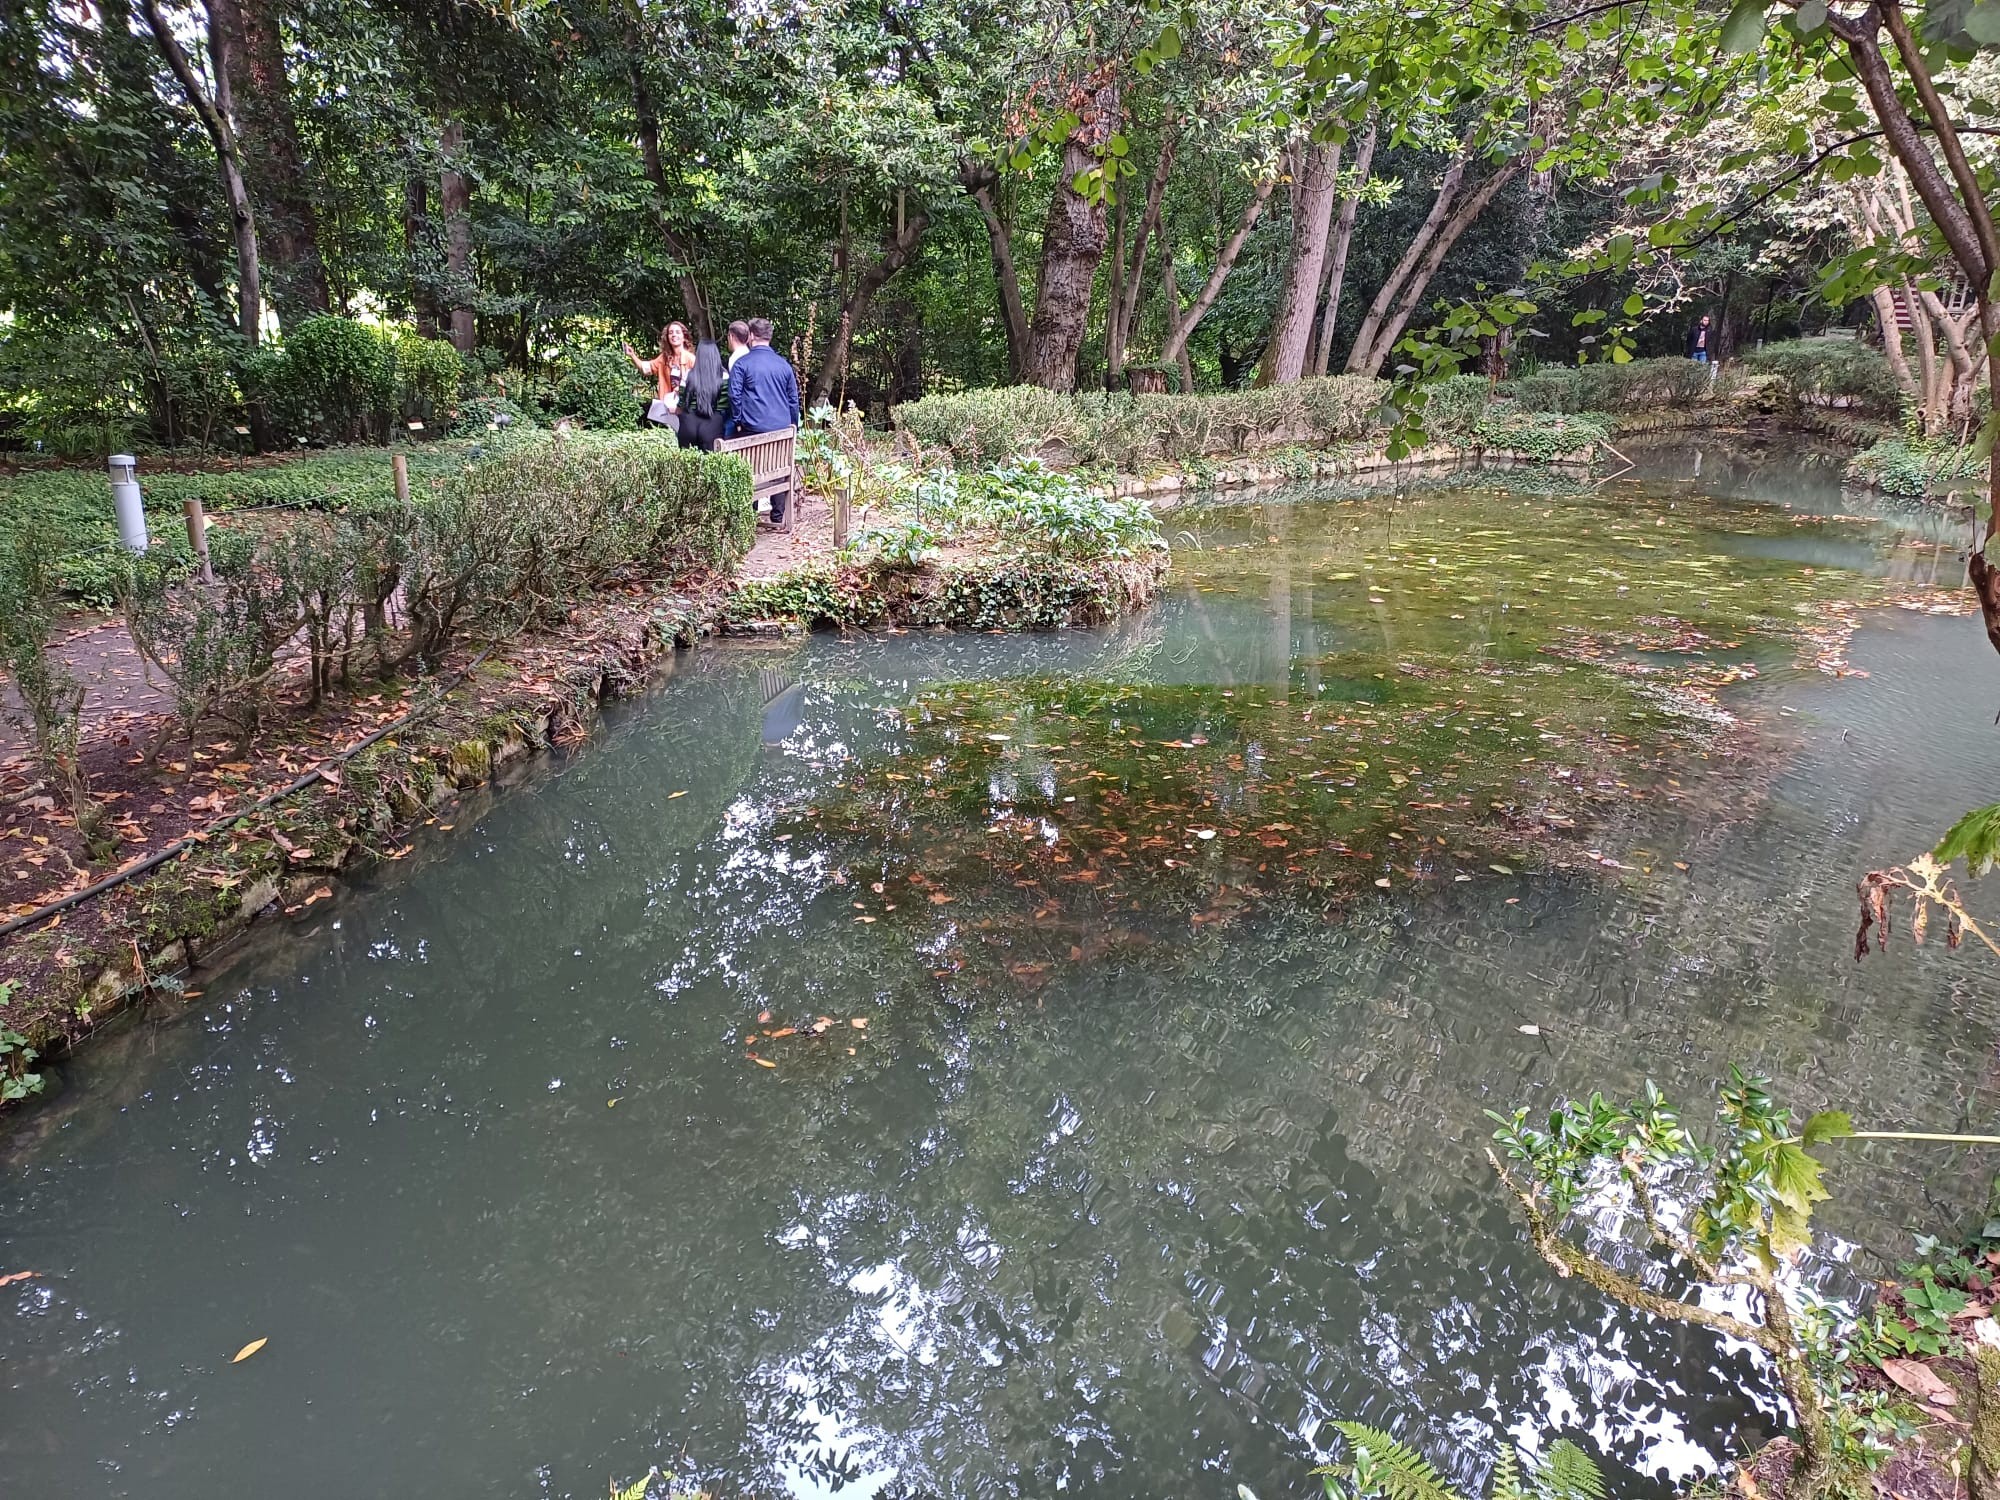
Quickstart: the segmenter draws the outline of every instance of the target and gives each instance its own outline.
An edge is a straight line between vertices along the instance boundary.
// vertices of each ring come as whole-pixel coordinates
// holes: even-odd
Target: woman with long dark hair
[[[674,321],[663,327],[660,334],[657,358],[642,359],[629,343],[623,344],[623,350],[638,372],[655,378],[655,394],[642,411],[641,421],[672,430],[677,426],[676,416],[679,406],[679,390],[695,358],[689,331],[683,323]]]
[[[691,367],[681,381],[679,393],[679,440],[682,446],[712,451],[715,443],[723,434],[727,418],[727,375],[717,346],[713,340],[704,339],[696,346]]]

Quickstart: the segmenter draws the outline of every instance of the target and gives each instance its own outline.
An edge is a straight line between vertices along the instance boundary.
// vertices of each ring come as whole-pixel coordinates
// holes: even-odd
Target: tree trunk
[[[1171,361],[1177,366],[1180,394],[1193,394],[1194,386],[1191,360],[1186,348],[1186,341],[1180,334],[1182,311],[1176,272],[1176,259],[1165,222],[1161,220],[1157,228],[1162,266],[1162,286],[1167,332],[1168,336],[1160,362],[1163,366]],[[1172,355],[1164,352],[1169,345],[1173,348]]]
[[[1403,254],[1378,291],[1359,328],[1345,367],[1348,373],[1373,374],[1382,361],[1374,355],[1381,326],[1388,317],[1404,285],[1450,216],[1471,157],[1472,134],[1468,132],[1459,151],[1441,177],[1432,207]]]
[[[1096,274],[1108,240],[1103,195],[1091,197],[1077,191],[1076,180],[1099,166],[1097,151],[1115,128],[1119,112],[1119,91],[1116,82],[1105,82],[1092,94],[1062,149],[1060,173],[1045,223],[1034,315],[1029,325],[1021,381],[1063,391],[1075,389],[1078,357],[1085,334]]]
[[[1105,360],[1104,387],[1107,392],[1116,391],[1119,385],[1118,376],[1123,364],[1123,355],[1120,343],[1120,312],[1123,300],[1123,283],[1127,224],[1125,193],[1119,192],[1116,200],[1110,246],[1110,268],[1105,323],[1104,356]]]
[[[1007,346],[1007,363],[1009,383],[1021,381],[1028,339],[1028,331],[1018,274],[1011,250],[1011,235],[999,211],[995,191],[999,175],[991,166],[962,158],[957,169],[961,184],[979,209],[987,230]]]
[[[1295,144],[1290,154],[1295,170],[1292,192],[1292,227],[1287,269],[1269,342],[1256,380],[1259,385],[1296,383],[1305,372],[1333,210],[1342,147],[1336,143],[1309,142]]]
[[[1329,259],[1328,283],[1313,367],[1315,376],[1325,376],[1329,370],[1331,350],[1354,228],[1362,191],[1368,181],[1378,136],[1377,121],[1371,116],[1359,146],[1354,165],[1354,189],[1342,200]]]
[[[1170,125],[1163,134],[1136,235],[1133,239],[1129,266],[1124,261],[1122,232],[1119,237],[1119,259],[1114,265],[1114,279],[1107,345],[1107,384],[1114,389],[1124,364],[1142,290],[1147,248],[1159,219],[1164,195],[1177,150],[1177,138]]]
[[[1474,193],[1464,199],[1436,234],[1419,265],[1406,277],[1393,314],[1381,326],[1375,338],[1375,346],[1360,374],[1377,375],[1450,249],[1497,194],[1523,170],[1524,160],[1518,157],[1495,171]]]
[[[899,226],[885,244],[881,254],[855,278],[844,305],[828,355],[812,387],[808,406],[829,402],[835,384],[846,365],[854,331],[864,319],[873,300],[887,282],[914,258],[928,224],[927,210],[920,207]]]
[[[231,217],[238,272],[238,323],[242,338],[253,345],[258,341],[261,312],[261,278],[255,217],[242,173],[237,145],[224,102],[210,98],[156,0],[143,0],[146,17],[161,51],[188,100],[200,118],[215,150]],[[214,48],[213,20],[210,21],[210,46]],[[219,86],[226,86],[226,75],[220,75]]]
[[[405,180],[403,219],[404,247],[413,316],[419,335],[435,339],[439,329],[439,310],[431,275],[430,259],[433,252],[430,242],[429,188],[427,179],[419,172],[412,172]]]
[[[330,308],[328,285],[318,241],[318,229],[291,101],[278,15],[270,0],[208,0],[221,78],[227,81],[243,170],[256,206],[264,269],[274,310],[283,326]]]
[[[1187,340],[1212,305],[1258,219],[1275,185],[1275,180],[1268,179],[1258,184],[1242,215],[1235,232],[1221,250],[1208,280],[1176,328],[1171,330],[1162,351],[1162,363],[1180,358]]]
[[[676,263],[676,273],[687,323],[698,339],[715,337],[709,311],[701,293],[691,246],[673,230],[669,215],[673,200],[664,171],[657,111],[645,74],[641,55],[643,43],[634,20],[628,19],[626,36],[633,101],[644,172],[655,193],[655,219],[663,244]]]
[[[444,220],[445,262],[449,308],[449,338],[461,355],[471,355],[476,345],[476,322],[472,303],[473,279],[470,212],[472,185],[470,177],[459,168],[464,150],[464,129],[460,122],[452,118],[442,127],[441,142],[445,163],[440,176],[440,207]]]

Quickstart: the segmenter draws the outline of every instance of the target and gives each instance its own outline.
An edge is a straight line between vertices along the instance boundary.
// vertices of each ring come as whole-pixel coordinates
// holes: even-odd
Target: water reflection
[[[1545,657],[1539,609],[1609,630],[1650,612],[1574,565],[1632,571],[1642,543],[1683,526],[1778,546],[1690,548],[1676,599],[1739,620],[1865,589],[1915,551],[1861,522],[1799,532],[1779,512],[1718,504],[1676,477],[1584,497],[1522,479],[1520,490],[1263,500],[1179,517],[1207,548],[1183,557],[1173,598],[1118,629],[1030,641],[919,636],[711,654],[579,760],[463,813],[457,837],[208,985],[193,1015],[104,1048],[11,1143],[0,1200],[5,1269],[44,1273],[0,1291],[0,1464],[24,1491],[120,1495],[591,1494],[656,1462],[743,1494],[1297,1494],[1335,1416],[1394,1426],[1471,1484],[1505,1435],[1577,1434],[1638,1473],[1623,1492],[1651,1493],[1771,1427],[1744,1353],[1614,1312],[1528,1255],[1477,1158],[1485,1108],[1651,1076],[1697,1098],[1729,1060],[1767,1067],[1796,1097],[1923,1129],[1991,1117],[2000,987],[1978,961],[1925,951],[1856,969],[1845,956],[1855,868],[1918,847],[1987,781],[1991,727],[1959,690],[1987,649],[1967,622],[1889,613],[1855,647],[1865,681],[1791,670],[1789,649],[1753,645],[1764,676],[1729,691],[1752,728],[1705,751],[1673,748],[1650,797],[1575,798],[1522,758],[1632,691],[1610,668]],[[1286,742],[1218,743],[1246,711],[1348,713],[1433,686],[1399,663],[1552,695],[1562,722],[1490,731],[1602,857],[1565,871],[1362,889],[1332,906],[1254,898],[1200,923],[1136,866],[1120,895],[924,866],[919,825],[1061,853],[1067,812],[1103,790],[1075,750],[1143,718],[1120,788],[1187,826],[1285,761]],[[1981,1196],[1973,1164],[1865,1146],[1842,1159],[1827,1220],[1862,1262]],[[978,682],[1015,715],[930,805],[915,794],[932,756],[911,715]],[[1401,718],[1362,745],[1317,733],[1298,747],[1302,769],[1406,762]],[[1432,535],[1512,504],[1485,570],[1453,576]],[[909,794],[899,821],[834,818],[855,782]],[[1037,707],[1093,693],[1107,706],[1097,729]],[[1198,780],[1161,770],[1213,749],[1220,759]],[[1750,486],[1707,454],[1702,485]]]

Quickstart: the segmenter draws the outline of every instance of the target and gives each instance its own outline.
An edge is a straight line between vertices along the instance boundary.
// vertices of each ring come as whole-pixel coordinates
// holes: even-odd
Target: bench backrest
[[[753,477],[753,493],[760,496],[778,492],[789,493],[793,487],[796,471],[796,427],[787,427],[776,431],[717,440],[714,451],[740,454],[749,464]]]

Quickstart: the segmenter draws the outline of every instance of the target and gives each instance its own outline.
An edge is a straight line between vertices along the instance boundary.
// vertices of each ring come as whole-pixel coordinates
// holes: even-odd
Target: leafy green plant
[[[1936,487],[1963,481],[1978,481],[1984,477],[1988,463],[1975,444],[1961,444],[1950,439],[1896,436],[1881,438],[1848,461],[1847,477],[1876,486],[1888,494],[1914,499],[1924,498]]]
[[[1140,498],[1112,498],[1083,485],[1073,476],[1050,469],[1034,460],[996,468],[966,481],[963,510],[994,525],[1001,533],[1062,554],[1082,558],[1129,557],[1142,550],[1161,549],[1166,545],[1149,507]]]
[[[1473,441],[1485,448],[1501,450],[1546,462],[1588,455],[1610,439],[1608,423],[1602,416],[1582,413],[1525,412],[1498,403],[1480,416],[1472,432]]]
[[[45,1083],[42,1075],[31,1070],[39,1055],[26,1036],[4,1025],[0,1025],[0,1103],[11,1103],[42,1092]],[[19,980],[0,981],[0,1008],[4,1008],[11,1000],[19,985]]]
[[[579,418],[587,428],[608,431],[633,428],[638,418],[636,387],[632,366],[617,349],[600,349],[579,355],[572,361],[556,389],[556,410]]]
[[[1342,1421],[1333,1424],[1347,1441],[1353,1453],[1349,1463],[1318,1468],[1328,1500],[1465,1500],[1422,1455],[1384,1431],[1358,1422]],[[1580,1446],[1567,1439],[1557,1439],[1539,1456],[1530,1456],[1511,1446],[1503,1450],[1488,1479],[1487,1500],[1604,1500],[1607,1490],[1600,1468]]]
[[[487,432],[511,428],[527,430],[539,425],[531,412],[505,396],[482,395],[466,398],[457,404],[450,421],[449,436],[456,438],[478,437]]]
[[[105,819],[101,809],[91,797],[80,757],[80,717],[85,687],[49,649],[59,615],[59,541],[45,525],[17,527],[0,545],[0,657],[22,706],[15,718],[24,724],[40,772],[58,792],[88,846],[100,843]]]
[[[392,359],[397,417],[402,423],[421,422],[427,430],[437,425],[443,414],[453,409],[467,368],[457,349],[447,340],[426,338],[406,329],[389,329],[382,336]]]
[[[297,596],[258,553],[234,555],[213,550],[216,581],[212,586],[176,577],[147,558],[134,559],[122,580],[121,601],[129,633],[142,657],[172,685],[180,728],[190,741],[203,721],[218,716],[235,727],[240,742],[247,742],[260,727],[280,648],[300,629]]]
[[[1772,344],[1745,357],[1745,365],[1755,372],[1776,376],[1788,398],[1802,405],[1843,407],[1862,415],[1893,421],[1899,413],[1902,394],[1884,354],[1854,338],[1824,337],[1793,340]]]
[[[1575,1276],[1616,1300],[1663,1319],[1705,1327],[1754,1345],[1770,1359],[1799,1431],[1804,1491],[1814,1492],[1857,1456],[1834,1417],[1837,1383],[1830,1320],[1799,1300],[1780,1270],[1809,1244],[1811,1210],[1828,1196],[1813,1147],[1855,1132],[1845,1113],[1825,1111],[1796,1126],[1790,1111],[1773,1102],[1765,1082],[1735,1070],[1720,1091],[1713,1139],[1704,1143],[1684,1126],[1678,1113],[1650,1083],[1641,1099],[1621,1109],[1594,1093],[1586,1102],[1561,1104],[1549,1114],[1545,1129],[1530,1126],[1526,1110],[1492,1116],[1506,1163],[1490,1149],[1488,1159],[1523,1211],[1531,1243],[1558,1275]],[[1754,1294],[1742,1312],[1721,1312],[1659,1293],[1589,1243],[1587,1225],[1602,1214],[1617,1214],[1643,1224],[1650,1243],[1704,1282]]]
[[[304,319],[282,344],[282,364],[274,373],[273,387],[283,413],[304,433],[344,442],[384,434],[381,430],[396,393],[396,360],[391,348],[375,328],[353,319],[323,314]]]

